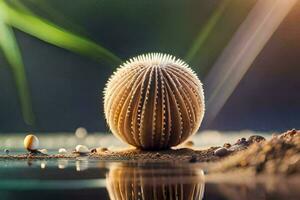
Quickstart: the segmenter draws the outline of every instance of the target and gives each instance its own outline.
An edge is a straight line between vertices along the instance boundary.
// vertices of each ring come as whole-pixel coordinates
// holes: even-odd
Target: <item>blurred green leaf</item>
[[[10,65],[18,92],[23,117],[25,122],[30,125],[34,125],[35,121],[34,113],[33,112],[29,87],[26,77],[26,73],[24,67],[21,54],[13,31],[11,26],[51,44],[94,58],[99,61],[106,61],[117,66],[122,60],[108,50],[90,40],[75,34],[60,27],[48,21],[37,16],[33,13],[23,4],[17,0],[9,3],[4,0],[0,0],[0,46],[6,58]]]
[[[22,114],[25,122],[30,125],[34,125],[34,116],[31,101],[29,88],[28,83],[26,78],[26,74],[22,60],[21,54],[18,46],[12,29],[3,22],[0,17],[0,45],[6,58],[10,65],[18,92],[20,102],[22,110]]]
[[[83,36],[88,37],[88,33],[85,31],[83,27],[73,22],[71,18],[70,20],[66,15],[65,17],[64,13],[59,10],[55,7],[53,7],[52,2],[48,0],[27,0],[25,6],[23,3],[23,7],[32,6],[38,10],[39,10],[40,13],[43,13],[43,15],[49,17],[50,21],[54,20],[54,23],[58,21],[60,26],[66,28],[64,29],[69,29],[73,31],[73,33],[79,33],[79,35]],[[21,1],[19,0],[16,0],[13,2],[17,1]]]
[[[33,14],[29,14],[21,11],[22,10],[16,10],[4,3],[3,3],[1,7],[7,13],[5,21],[10,25],[20,30],[38,38],[44,41],[63,48],[94,58],[100,61],[104,60],[110,63],[114,64],[118,64],[122,61],[119,58],[108,50],[88,39],[84,38],[53,24],[48,21],[37,16]]]
[[[215,26],[223,14],[228,4],[233,0],[223,0],[215,11],[214,11],[209,19],[202,29],[200,31],[198,35],[193,44],[189,50],[185,58],[185,60],[190,61],[197,55],[197,53],[202,47],[204,43],[209,36],[213,30]]]

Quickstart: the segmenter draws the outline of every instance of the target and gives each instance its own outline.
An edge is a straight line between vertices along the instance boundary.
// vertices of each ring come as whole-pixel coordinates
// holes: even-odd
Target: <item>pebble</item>
[[[66,154],[67,152],[68,151],[64,148],[60,148],[58,151],[59,154]]]
[[[242,139],[238,139],[238,141],[233,145],[248,145],[248,141],[247,143],[246,138],[240,138]]]
[[[39,146],[39,140],[35,135],[29,134],[31,135],[27,135],[24,140],[24,146],[28,151],[37,150]]]
[[[4,149],[4,153],[8,155],[10,152],[8,149]]]
[[[90,152],[88,148],[86,146],[82,145],[77,145],[75,149],[76,152],[79,153],[85,153],[83,154],[88,153]]]
[[[257,135],[253,135],[248,138],[248,143],[253,144],[251,143],[264,141],[266,140],[263,136]]]
[[[198,162],[197,161],[197,156],[196,155],[192,155],[190,160],[188,161],[192,163]]]
[[[246,138],[242,138],[237,140],[237,141],[234,145],[228,144],[230,143],[226,143],[222,146],[227,149],[228,152],[224,151],[226,150],[221,150],[221,147],[220,150],[220,156],[224,156],[223,153],[225,153],[225,155],[228,153],[235,151],[239,151],[247,149],[249,146],[250,145],[254,143],[263,141],[266,139],[262,136],[258,135],[251,135],[246,141]],[[219,150],[218,148],[216,151]]]
[[[194,142],[190,140],[186,142],[185,141],[184,146],[189,147],[190,147],[194,146]]]
[[[104,147],[99,147],[101,148],[97,148],[96,151],[99,152],[103,152],[108,151],[108,148]]]
[[[220,148],[219,148],[214,151],[214,155],[221,157],[222,157],[228,154],[229,152],[226,148],[222,147]]]
[[[232,147],[231,146],[231,144],[229,143],[225,143],[223,146],[223,147],[228,148]]]
[[[294,134],[298,131],[294,128],[293,129],[289,131],[293,134]]]
[[[239,151],[244,150],[248,148],[248,145],[241,143],[243,144],[236,144],[232,146],[229,148],[227,149],[230,151]]]
[[[48,150],[46,149],[42,149],[38,151],[41,152],[43,154],[48,154]]]

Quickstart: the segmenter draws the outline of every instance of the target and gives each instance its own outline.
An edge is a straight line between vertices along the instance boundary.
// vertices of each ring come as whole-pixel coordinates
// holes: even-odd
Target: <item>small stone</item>
[[[31,135],[27,135],[24,140],[24,146],[28,151],[37,150],[39,146],[39,142],[38,138],[34,135],[30,134]]]
[[[228,148],[232,147],[231,146],[231,144],[229,143],[225,143],[223,146],[223,147]]]
[[[93,153],[100,152],[104,152],[108,151],[108,148],[104,147],[97,147],[99,148],[92,149],[91,152]]]
[[[240,138],[242,139],[238,139],[238,141],[233,145],[248,145],[247,140],[246,142],[246,138]]]
[[[190,163],[194,163],[197,162],[197,156],[196,155],[192,155],[190,160],[189,161]]]
[[[102,147],[97,149],[101,152],[108,151],[108,148],[104,147]]]
[[[42,149],[38,151],[43,154],[48,154],[48,150],[46,149]]]
[[[59,154],[66,154],[67,152],[68,151],[64,148],[61,148],[58,150]]]
[[[229,148],[228,149],[229,152],[239,151],[244,150],[248,148],[248,143],[243,143],[239,144],[236,144],[232,146]]]
[[[226,148],[222,147],[220,148],[219,148],[214,151],[214,155],[221,157],[222,157],[228,154],[229,152]]]
[[[8,155],[10,152],[8,149],[4,149],[4,153]]]
[[[77,145],[75,149],[76,152],[79,153],[85,154],[90,152],[88,148],[86,146],[82,145]]]
[[[161,157],[160,153],[157,152],[155,155],[155,157]]]
[[[190,147],[194,146],[194,142],[190,140],[186,142],[185,141],[184,146],[189,147]]]
[[[292,134],[295,134],[297,131],[294,127],[291,131]]]
[[[249,137],[248,140],[247,140],[249,144],[251,144],[257,142],[255,143],[261,142],[266,140],[263,136],[257,135],[253,135]]]

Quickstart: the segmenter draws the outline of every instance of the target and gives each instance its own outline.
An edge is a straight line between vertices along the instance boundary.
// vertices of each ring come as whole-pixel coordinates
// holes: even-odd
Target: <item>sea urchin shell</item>
[[[202,84],[193,71],[188,66],[185,62],[170,55],[155,53],[145,54],[133,58],[121,65],[109,80],[104,91],[104,111],[107,122],[112,132],[124,141],[136,147],[143,149],[165,149],[180,144],[197,131],[201,123],[204,113],[204,98]]]

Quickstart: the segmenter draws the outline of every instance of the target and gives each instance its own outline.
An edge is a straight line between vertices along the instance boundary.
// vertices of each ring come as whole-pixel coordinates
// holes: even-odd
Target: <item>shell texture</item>
[[[183,142],[197,131],[202,121],[204,113],[204,98],[202,84],[193,71],[185,62],[170,55],[158,53],[145,54],[133,58],[121,65],[117,70],[110,78],[104,91],[104,111],[107,122],[113,134],[129,144],[138,148],[151,150],[166,149],[179,144]]]

